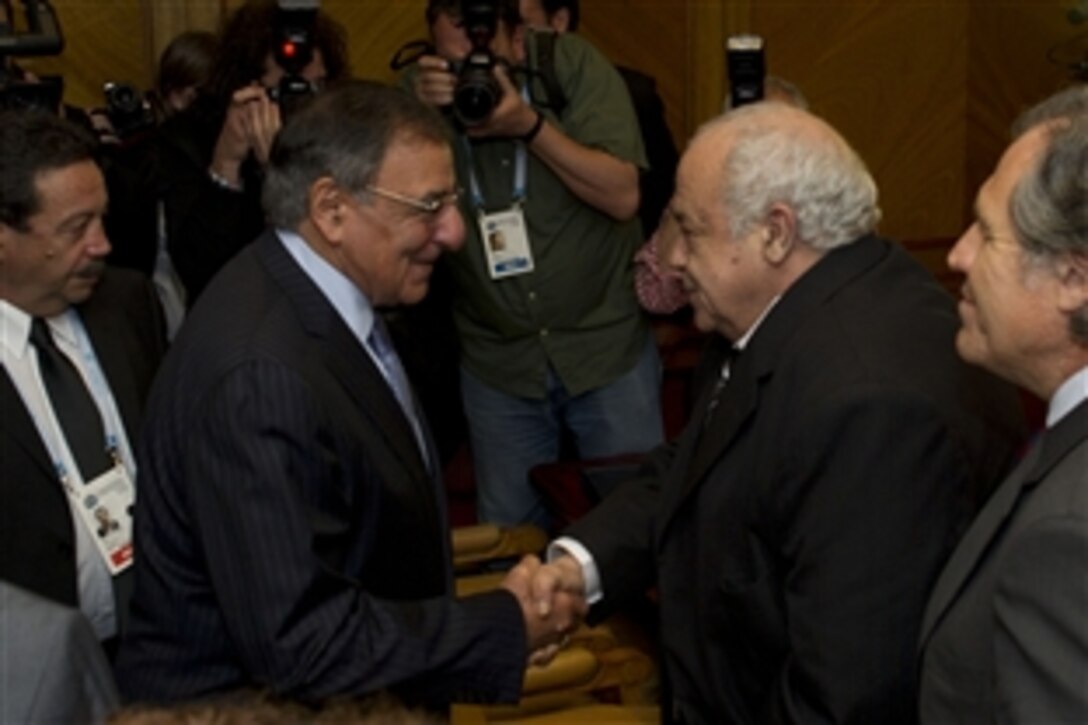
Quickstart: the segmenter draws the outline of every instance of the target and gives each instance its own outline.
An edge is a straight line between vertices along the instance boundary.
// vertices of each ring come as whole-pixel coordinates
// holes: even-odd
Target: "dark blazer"
[[[53,464],[33,422],[5,369],[0,372],[0,569],[0,578],[60,603],[78,607],[75,538],[68,500],[57,479]],[[165,333],[155,291],[146,278],[130,270],[108,268],[91,297],[78,309],[112,393],[131,445],[136,449],[144,402],[155,372],[165,350]],[[118,615],[123,619],[123,606],[119,606]]]
[[[202,96],[183,112],[167,120],[157,133],[156,186],[164,205],[168,252],[186,291],[190,308],[215,274],[241,249],[259,234],[263,226],[263,214],[260,202],[262,179],[257,162],[250,156],[241,167],[243,191],[222,188],[210,179],[208,170],[225,116],[225,107],[213,98]]]
[[[921,673],[920,714],[922,723],[975,723],[1012,722],[1029,723],[1088,722],[1088,543],[1088,402],[1084,402],[1042,435],[1042,439],[993,495],[956,549],[937,582],[928,604],[921,635]]]
[[[1013,390],[957,359],[952,340],[959,323],[952,302],[928,273],[894,245],[869,236],[829,254],[784,294],[731,367],[731,378],[705,430],[701,421],[707,394],[670,456],[664,456],[660,475],[621,489],[568,532],[588,546],[601,571],[604,599],[591,613],[595,618],[657,584],[665,671],[671,695],[664,700],[665,717],[692,723],[858,722],[905,723],[914,721],[914,646],[927,593],[966,515],[965,491],[975,491],[1004,474],[1021,430],[1019,403]]]
[[[139,453],[141,484],[136,513],[136,584],[131,631],[122,644],[117,675],[124,695],[133,700],[177,701],[249,686],[307,700],[393,688],[406,700],[436,706],[455,698],[518,698],[527,652],[521,609],[505,590],[455,601],[441,481],[427,472],[409,424],[379,370],[327,300],[270,231],[237,255],[206,291],[175,342],[153,389],[146,437]]]

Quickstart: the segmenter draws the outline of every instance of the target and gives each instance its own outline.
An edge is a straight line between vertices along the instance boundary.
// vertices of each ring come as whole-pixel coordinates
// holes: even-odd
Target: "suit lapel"
[[[991,497],[959,543],[934,586],[924,617],[918,649],[923,647],[944,614],[959,594],[1007,525],[1021,497],[1037,484],[1074,448],[1088,437],[1088,401],[1082,403],[1051,430],[1045,431],[1023,460],[1010,474]]]
[[[96,358],[109,387],[130,444],[135,445],[142,408],[139,393],[136,387],[134,370],[127,356],[131,353],[117,334],[120,328],[117,320],[110,318],[116,311],[101,311],[94,303],[95,298],[93,294],[90,299],[78,309],[79,313],[92,344]],[[102,284],[108,284],[109,273],[103,277]]]
[[[705,430],[700,430],[709,399],[711,386],[707,386],[684,435],[694,437],[689,443],[691,457],[679,459],[678,475],[665,490],[662,509],[661,541],[670,522],[688,497],[693,495],[707,479],[711,470],[743,433],[757,413],[761,389],[769,384],[780,359],[796,330],[827,300],[856,277],[885,259],[889,253],[889,243],[870,236],[829,253],[790,288],[768,314],[743,351],[734,359],[729,381],[723,390],[717,407]],[[745,474],[742,470],[734,479],[745,480]],[[720,485],[729,485],[729,481],[722,481]]]
[[[680,499],[686,497],[693,487],[705,477],[711,467],[725,452],[755,410],[758,397],[757,382],[752,365],[746,364],[749,359],[742,355],[735,360],[730,371],[730,379],[721,392],[714,412],[695,440],[690,462],[680,492]],[[698,416],[691,424],[702,427],[713,390],[705,390],[701,399]]]
[[[0,382],[0,423],[5,436],[14,441],[42,470],[43,475],[52,480],[56,480],[56,474],[48,453],[39,435],[36,427],[6,369],[4,369]]]
[[[255,250],[270,275],[290,299],[302,325],[309,334],[321,340],[323,362],[333,377],[355,403],[355,407],[371,420],[374,427],[414,478],[428,478],[412,428],[384,377],[356,338],[313,282],[297,265],[271,231],[267,233],[255,243]]]

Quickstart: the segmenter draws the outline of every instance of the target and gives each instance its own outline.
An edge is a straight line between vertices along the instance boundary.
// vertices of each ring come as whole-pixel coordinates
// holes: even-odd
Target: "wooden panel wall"
[[[582,32],[612,59],[654,75],[667,108],[667,119],[680,146],[700,123],[719,112],[725,89],[724,44],[729,33],[756,32],[767,40],[769,71],[798,83],[816,111],[837,127],[864,157],[882,189],[883,232],[900,239],[954,236],[967,224],[972,196],[1006,143],[1008,126],[1018,111],[1062,85],[1069,72],[1046,62],[1047,49],[1078,32],[1064,19],[1071,0],[641,0],[582,0]],[[69,103],[98,105],[104,80],[124,80],[148,86],[157,54],[173,34],[187,28],[214,28],[222,16],[242,0],[54,0],[69,44],[62,58],[29,61],[33,70],[64,73]],[[422,0],[324,0],[322,7],[348,28],[353,69],[358,75],[392,81],[388,60],[404,41],[425,36]]]
[[[65,82],[65,98],[67,102],[84,107],[103,105],[102,86],[106,81],[123,82],[146,88],[151,82],[153,64],[148,61],[150,56],[149,35],[141,0],[53,0],[52,4],[57,13],[66,45],[61,57],[20,59],[20,64],[37,73],[57,73],[63,75]],[[23,9],[21,3],[13,3],[21,22]]]

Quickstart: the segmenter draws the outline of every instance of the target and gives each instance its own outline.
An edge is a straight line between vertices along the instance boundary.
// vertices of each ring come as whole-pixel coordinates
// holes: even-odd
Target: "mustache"
[[[107,264],[102,260],[93,260],[86,264],[76,272],[75,276],[79,278],[88,279],[98,279],[103,273]]]

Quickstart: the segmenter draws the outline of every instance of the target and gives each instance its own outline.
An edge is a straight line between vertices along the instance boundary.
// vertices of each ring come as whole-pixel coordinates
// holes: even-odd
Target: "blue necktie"
[[[397,354],[391,343],[384,320],[375,313],[372,328],[367,340],[369,346],[379,360],[384,377],[389,384],[412,428],[426,466],[430,471],[430,461],[414,402],[410,384]]]

